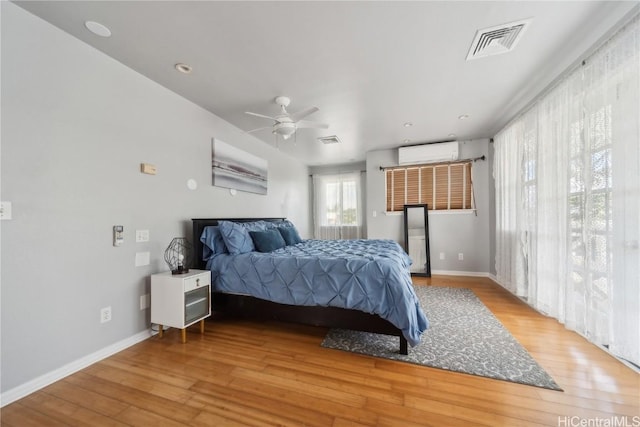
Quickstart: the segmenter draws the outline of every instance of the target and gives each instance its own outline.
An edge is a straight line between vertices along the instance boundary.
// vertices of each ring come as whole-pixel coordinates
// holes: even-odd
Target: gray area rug
[[[430,327],[422,336],[421,343],[417,346],[409,349],[409,355],[405,356],[398,354],[398,337],[338,329],[331,329],[321,345],[324,347],[337,349],[459,372],[561,391],[562,390],[470,289],[429,286],[415,286],[422,307],[430,323]]]

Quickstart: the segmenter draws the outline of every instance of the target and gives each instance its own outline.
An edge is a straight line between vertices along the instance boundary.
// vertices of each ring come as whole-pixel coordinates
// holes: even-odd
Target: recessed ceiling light
[[[94,21],[86,21],[85,23],[85,27],[90,31],[95,34],[101,37],[110,37],[111,33],[110,29],[105,26],[104,25]]]
[[[175,69],[180,72],[186,74],[188,74],[192,72],[192,68],[190,65],[182,63],[179,63],[175,64]]]
[[[408,143],[412,141],[409,139],[404,139],[403,143]]]
[[[405,122],[403,126],[405,127],[409,127],[413,126],[413,123],[411,122]]]
[[[469,118],[470,117],[466,114],[465,114],[458,116],[459,121],[460,120],[464,120]]]
[[[456,134],[452,133],[448,134],[448,137],[456,137]]]

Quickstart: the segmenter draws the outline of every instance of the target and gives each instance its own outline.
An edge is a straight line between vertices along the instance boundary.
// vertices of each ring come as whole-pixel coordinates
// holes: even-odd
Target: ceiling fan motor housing
[[[280,107],[285,107],[289,106],[290,102],[290,98],[285,96],[279,96],[275,98],[275,102],[276,104],[282,106]]]

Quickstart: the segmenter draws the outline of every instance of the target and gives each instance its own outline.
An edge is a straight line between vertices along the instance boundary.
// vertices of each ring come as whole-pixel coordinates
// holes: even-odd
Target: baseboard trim
[[[81,370],[99,361],[125,349],[149,338],[157,332],[148,329],[104,348],[61,367],[7,391],[0,395],[0,408],[5,406],[49,385],[72,374]]]
[[[492,275],[487,272],[479,272],[461,271],[439,270],[432,270],[431,273],[437,275],[457,276],[480,277],[484,277],[493,279]]]

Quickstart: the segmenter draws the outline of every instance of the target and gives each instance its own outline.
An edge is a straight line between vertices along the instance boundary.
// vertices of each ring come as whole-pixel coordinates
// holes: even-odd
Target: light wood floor
[[[589,420],[622,419],[630,425],[640,425],[640,376],[604,352],[552,320],[541,316],[488,279],[438,276],[431,279],[416,279],[415,283],[471,288],[565,391],[559,392],[320,348],[326,329],[275,323],[229,322],[207,322],[205,336],[200,336],[196,326],[187,335],[187,344],[181,344],[179,330],[169,330],[163,339],[151,338],[3,408],[0,414],[3,426],[112,425],[164,426],[185,425],[207,425],[220,426],[243,425],[339,426],[356,425],[403,426],[421,425],[444,426],[472,425],[505,426],[539,425],[556,426],[601,425]]]

